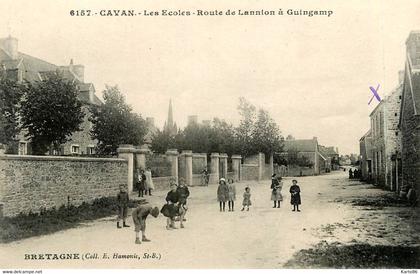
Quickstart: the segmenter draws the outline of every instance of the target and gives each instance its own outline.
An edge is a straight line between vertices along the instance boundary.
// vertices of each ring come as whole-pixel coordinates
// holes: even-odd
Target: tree
[[[164,131],[157,130],[153,137],[152,136],[151,150],[157,153],[164,154],[168,149],[175,148],[179,148],[179,143],[181,143],[180,139],[182,138],[179,133],[175,135],[171,135],[170,132],[163,130]]]
[[[50,146],[57,148],[62,144],[68,141],[73,132],[81,130],[79,127],[83,120],[84,114],[82,110],[82,104],[78,99],[78,89],[75,83],[66,80],[58,73],[53,73],[45,80],[32,83],[27,83],[27,88],[23,98],[20,110],[21,116],[22,128],[26,128],[28,132],[26,135],[32,143],[32,149],[33,153],[38,155],[45,154],[48,150]]]
[[[282,150],[282,140],[279,128],[272,118],[270,116],[268,112],[263,109],[259,109],[258,113],[258,117],[254,127],[253,126],[252,138],[252,142],[253,146],[257,151],[265,153],[267,155],[273,154],[274,152],[278,152]]]
[[[241,117],[240,125],[236,129],[236,134],[237,140],[240,145],[239,149],[242,156],[246,156],[251,155],[257,152],[253,146],[252,138],[252,134],[254,131],[254,126],[256,118],[256,108],[249,102],[243,97],[240,97],[239,100],[238,110]]]
[[[147,128],[145,120],[138,114],[132,113],[132,109],[125,101],[124,97],[117,87],[106,86],[106,88],[103,93],[104,104],[99,106],[92,106],[91,109],[92,115],[89,120],[93,123],[93,126],[91,132],[92,139],[96,139],[98,141],[97,148],[98,154],[107,155],[115,155],[119,145],[124,144],[141,145],[147,132]]]
[[[241,155],[246,156],[261,152],[269,155],[275,152],[280,152],[282,149],[282,142],[283,138],[280,133],[279,127],[271,117],[267,111],[263,109],[259,109],[257,114],[255,106],[248,102],[245,98],[241,97],[238,108],[240,114],[242,118],[238,127],[236,128],[237,144],[239,146],[238,150],[240,151]]]
[[[20,103],[25,87],[21,84],[14,81],[8,80],[1,76],[0,81],[0,143],[6,144],[6,153],[17,153],[17,142],[18,144],[17,136],[20,132],[19,123],[19,117],[18,115]]]

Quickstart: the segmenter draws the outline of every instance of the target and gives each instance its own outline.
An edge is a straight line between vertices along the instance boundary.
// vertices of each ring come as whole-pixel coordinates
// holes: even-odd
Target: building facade
[[[402,185],[413,184],[417,191],[417,193],[420,193],[420,31],[412,31],[406,41],[406,50],[407,54],[402,95],[401,109],[400,114],[399,127],[401,131],[401,149],[402,171]]]
[[[360,163],[361,177],[362,181],[372,182],[372,133],[370,129],[359,141],[360,151]]]
[[[371,178],[374,183],[391,190],[396,190],[399,188],[400,174],[401,172],[399,168],[401,159],[400,155],[401,147],[401,135],[398,126],[399,121],[402,90],[402,72],[399,73],[400,79],[399,84],[389,95],[385,97],[371,113],[370,116],[371,123],[370,136],[366,136],[369,140],[365,141],[368,147],[364,157],[370,157],[371,161]],[[365,163],[369,165],[370,162]]]
[[[79,90],[78,98],[83,103],[82,110],[85,114],[84,120],[80,126],[81,130],[73,133],[69,141],[61,146],[59,150],[50,150],[48,154],[55,155],[76,155],[95,154],[96,140],[92,140],[90,136],[90,131],[93,125],[89,120],[90,115],[89,107],[92,105],[101,105],[102,103],[95,93],[95,88],[93,84],[84,82],[84,66],[79,64],[73,64],[73,59],[68,66],[58,66],[32,56],[22,53],[18,51],[18,40],[10,35],[9,37],[0,39],[0,70],[4,73],[8,79],[20,82],[28,81],[29,82],[41,81],[46,79],[53,73],[59,72],[65,79],[75,82]],[[31,148],[30,143],[25,137],[25,130],[23,129],[19,136],[18,153],[23,155],[27,154],[31,154]]]

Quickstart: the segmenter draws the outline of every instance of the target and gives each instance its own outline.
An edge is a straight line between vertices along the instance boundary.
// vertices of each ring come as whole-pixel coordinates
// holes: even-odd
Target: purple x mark
[[[368,88],[372,91],[373,95],[369,102],[368,103],[369,106],[374,97],[376,97],[376,98],[380,103],[381,99],[378,93],[377,92],[380,86],[379,83],[376,89],[375,89],[371,86]]]

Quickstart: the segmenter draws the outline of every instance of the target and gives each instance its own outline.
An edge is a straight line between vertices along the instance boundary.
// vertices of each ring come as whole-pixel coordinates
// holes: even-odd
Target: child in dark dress
[[[300,191],[300,187],[297,184],[297,180],[292,180],[292,184],[294,184],[290,187],[291,199],[291,203],[293,206],[293,210],[291,211],[296,211],[300,212],[299,207],[299,206],[301,203]]]

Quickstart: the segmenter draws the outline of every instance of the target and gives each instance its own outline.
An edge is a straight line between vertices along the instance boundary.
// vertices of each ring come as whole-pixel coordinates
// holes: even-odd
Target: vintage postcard
[[[2,0],[0,4],[0,267],[4,273],[19,273],[23,269],[37,273],[49,269],[394,269],[401,273],[416,273],[420,265],[420,215],[418,200],[420,189],[420,1],[354,1],[190,0],[180,1],[112,0],[36,1]]]

